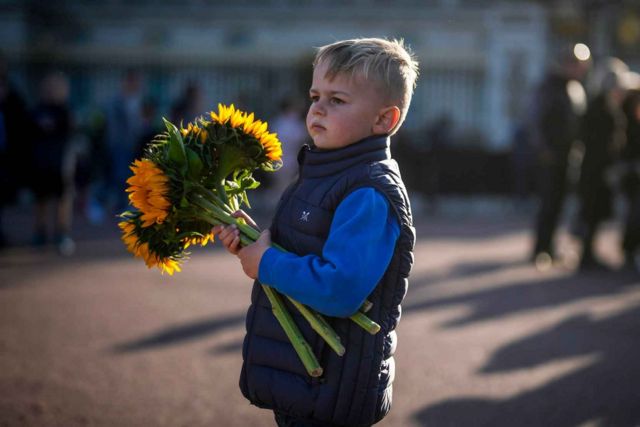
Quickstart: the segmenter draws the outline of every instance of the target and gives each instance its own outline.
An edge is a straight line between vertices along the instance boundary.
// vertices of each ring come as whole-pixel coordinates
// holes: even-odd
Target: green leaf
[[[244,190],[249,190],[257,188],[260,184],[260,182],[251,177],[252,176],[242,179],[240,187]]]
[[[248,208],[251,208],[251,206],[248,199],[247,194],[246,192],[242,192],[241,195],[243,202]]]
[[[167,129],[169,136],[168,158],[178,166],[181,172],[186,172],[187,168],[187,161],[185,149],[181,134],[174,124],[163,118],[164,123]]]
[[[187,147],[186,150],[186,154],[188,166],[189,175],[195,180],[199,178],[202,172],[203,168],[203,163],[199,155],[193,150]]]

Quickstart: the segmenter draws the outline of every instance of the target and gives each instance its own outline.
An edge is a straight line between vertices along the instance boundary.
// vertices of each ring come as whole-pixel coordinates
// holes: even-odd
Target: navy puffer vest
[[[394,374],[395,328],[400,318],[400,304],[406,294],[409,274],[413,261],[412,253],[415,237],[408,197],[395,161],[390,158],[388,137],[372,137],[338,150],[321,151],[304,147],[300,154],[300,179],[283,194],[271,230],[273,241],[301,256],[309,254],[321,255],[324,243],[328,235],[334,212],[341,201],[354,190],[365,187],[374,187],[386,196],[401,226],[401,232],[390,264],[382,279],[368,298],[374,305],[367,315],[382,326],[377,335],[370,335],[348,319],[327,317],[347,349],[342,357],[336,355],[310,327],[304,318],[287,302],[289,311],[316,355],[325,372],[321,378],[313,378],[308,375],[289,341],[272,313],[269,302],[258,283],[254,284],[251,305],[248,309],[240,386],[243,393],[253,404],[304,419],[310,419],[337,426],[366,426],[381,420],[390,409]],[[304,214],[308,221],[300,220]]]

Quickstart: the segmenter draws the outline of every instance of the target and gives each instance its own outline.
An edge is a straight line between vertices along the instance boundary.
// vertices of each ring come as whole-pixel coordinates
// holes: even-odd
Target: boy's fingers
[[[221,230],[218,236],[219,240],[222,242],[226,241],[225,240],[229,235],[229,231],[225,228]]]
[[[240,239],[239,232],[235,226],[228,226],[224,227],[218,236],[219,241],[232,253],[237,254],[239,247]]]
[[[237,229],[235,226],[236,225],[233,225],[229,226],[223,227],[221,231],[220,232],[219,237],[222,241],[223,240],[229,236],[234,234]]]
[[[237,255],[240,250],[240,238],[239,236],[235,236],[231,243],[230,248],[230,249],[233,253]]]
[[[248,225],[257,230],[259,230],[258,226],[255,222],[247,213],[240,209],[240,210],[235,211],[232,215],[233,217],[238,218],[243,218]]]
[[[223,241],[224,245],[228,247],[232,247],[231,246],[236,238],[237,237],[233,234],[226,235]]]
[[[227,233],[223,235],[221,233],[220,237],[220,241],[227,247],[229,246],[233,238],[231,234]]]

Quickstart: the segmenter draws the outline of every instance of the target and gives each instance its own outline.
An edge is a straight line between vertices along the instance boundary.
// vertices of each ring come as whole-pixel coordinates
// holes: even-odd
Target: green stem
[[[247,224],[237,220],[239,219],[233,217],[223,209],[216,204],[200,196],[196,195],[189,200],[211,214],[222,222],[229,225],[231,224],[235,224],[241,232],[250,237],[253,241],[257,240],[260,235],[260,232]]]
[[[321,376],[323,371],[309,345],[304,338],[299,329],[291,317],[277,292],[267,285],[261,285],[271,304],[274,315],[280,324],[310,376],[317,377]],[[254,241],[245,236],[241,235],[241,243],[244,245],[250,244]],[[217,222],[215,219],[210,218],[205,221],[213,224]]]
[[[349,318],[369,333],[373,335],[380,331],[381,328],[380,325],[373,321],[364,314],[359,311],[354,314]]]
[[[217,225],[227,225],[227,224],[221,221],[206,215],[195,215],[194,218],[202,220],[214,226]]]
[[[380,329],[380,325],[372,320],[362,312],[359,311],[349,317],[351,320],[371,334],[377,333]],[[241,243],[244,245],[253,243],[256,239],[246,236],[251,240],[242,241],[242,235],[241,238]],[[286,252],[287,251],[277,244],[272,245],[277,248]],[[259,232],[251,227],[247,226],[249,228],[253,231],[254,235]],[[322,316],[319,313],[318,316]]]
[[[235,224],[245,234],[252,238],[254,241],[258,239],[260,232],[244,222],[237,219],[231,216],[237,210],[232,210],[229,205],[224,203],[216,194],[216,193],[199,184],[192,185],[202,194],[199,194],[203,197],[193,201],[204,209],[213,211],[212,214],[221,216],[227,224]],[[285,250],[279,246],[275,245],[279,249]]]
[[[322,376],[323,370],[309,345],[292,319],[279,295],[269,286],[261,285],[271,304],[273,313],[280,324],[303,364],[310,376],[315,377]]]
[[[340,338],[323,316],[291,298],[287,297],[290,301],[306,319],[314,331],[316,331],[335,352],[340,356],[344,355],[345,351],[345,347],[341,342]]]
[[[359,311],[363,312],[361,313],[366,313],[371,309],[373,305],[374,304],[367,300],[366,299],[360,308]]]
[[[229,206],[222,202],[215,192],[212,191],[206,187],[200,184],[190,184],[199,192],[209,201],[214,203],[225,211],[229,214],[232,214],[233,212],[229,207]]]
[[[298,310],[312,327],[338,355],[341,356],[345,353],[345,348],[341,341],[340,337],[322,315],[310,309],[306,306],[288,296],[287,298]],[[242,245],[245,246],[254,242],[252,239],[247,236],[241,235],[240,240]]]
[[[216,190],[223,203],[223,204],[227,205],[229,201],[226,191],[224,187],[224,183],[222,182],[217,182],[216,185]]]

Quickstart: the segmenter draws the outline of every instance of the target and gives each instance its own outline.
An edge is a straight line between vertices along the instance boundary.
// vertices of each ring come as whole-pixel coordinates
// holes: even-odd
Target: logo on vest
[[[299,219],[299,221],[307,222],[309,221],[309,217],[310,211],[302,211],[302,213]]]

